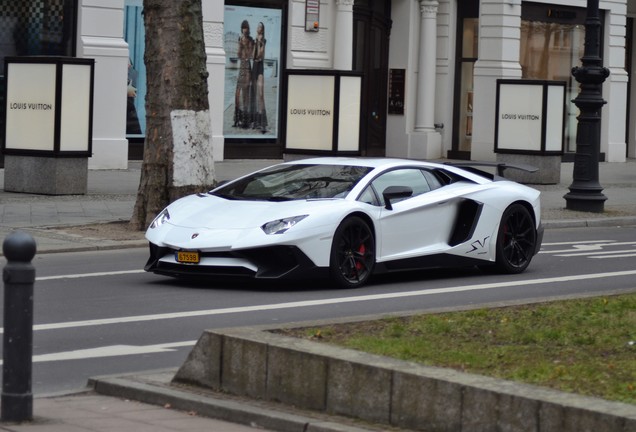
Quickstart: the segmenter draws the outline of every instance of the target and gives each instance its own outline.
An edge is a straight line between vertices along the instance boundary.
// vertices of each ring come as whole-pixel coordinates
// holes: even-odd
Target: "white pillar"
[[[626,162],[627,150],[625,127],[628,121],[626,117],[627,98],[629,77],[625,69],[625,59],[626,41],[625,37],[615,37],[614,35],[623,35],[625,31],[625,8],[627,1],[621,0],[614,3],[605,15],[605,38],[603,50],[603,64],[610,70],[610,74],[604,85],[603,96],[607,103],[602,109],[601,132],[601,152],[606,152],[606,162]]]
[[[95,59],[95,67],[93,113],[93,128],[92,145],[93,155],[88,161],[89,169],[126,169],[128,164],[128,142],[125,135],[126,127],[126,101],[127,71],[129,51],[128,46],[123,38],[124,8],[123,1],[100,2],[81,0],[79,5],[77,53],[78,57]]]
[[[213,155],[215,161],[224,161],[224,146],[223,123],[225,80],[225,69],[226,53],[224,47],[224,2],[202,1],[203,28],[205,41],[207,71],[209,72],[208,83],[208,91],[211,120]]]
[[[434,130],[435,89],[436,83],[436,46],[437,40],[436,35],[438,2],[435,0],[420,0],[420,30],[417,93],[417,113],[415,125],[415,131],[420,132]]]
[[[513,2],[506,0],[482,0],[480,5],[479,52],[479,58],[475,64],[474,70],[473,131],[471,150],[471,160],[493,161],[497,159],[494,152],[496,93],[496,80],[501,78],[512,79],[519,79],[522,75],[521,67],[519,62],[521,26],[521,1]]]
[[[416,113],[414,132],[409,138],[409,144],[408,157],[419,159],[441,158],[441,136],[434,128],[435,108],[435,95],[437,56],[436,50],[437,42],[437,14],[439,4],[437,0],[419,0],[420,12],[420,35],[418,55],[418,63]]]
[[[337,9],[336,14],[336,19],[334,41],[334,69],[341,70],[352,70],[353,54],[353,6],[354,0],[336,0]]]

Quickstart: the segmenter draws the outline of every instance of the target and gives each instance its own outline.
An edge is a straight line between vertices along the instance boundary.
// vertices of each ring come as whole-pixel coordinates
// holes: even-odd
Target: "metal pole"
[[[1,421],[18,422],[33,420],[32,371],[33,331],[33,298],[35,275],[35,269],[31,263],[36,251],[36,242],[29,234],[17,231],[7,236],[3,244],[3,252],[8,261],[3,272],[4,290],[4,324],[3,347],[3,382],[1,400]]]
[[[601,23],[599,15],[599,0],[587,0],[587,14],[585,24],[585,44],[584,55],[581,59],[583,66],[573,68],[572,73],[575,78],[580,84],[581,91],[573,101],[580,111],[577,128],[576,147],[573,175],[573,182],[569,187],[570,192],[564,195],[567,209],[600,213],[604,211],[604,203],[607,198],[602,192],[602,188],[599,182],[599,164],[601,119],[601,109],[605,102],[602,97],[602,84],[609,75],[609,70],[603,67],[600,55],[600,35]]]

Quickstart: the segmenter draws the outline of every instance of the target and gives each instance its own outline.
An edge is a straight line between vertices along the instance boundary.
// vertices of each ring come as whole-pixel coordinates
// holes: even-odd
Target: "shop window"
[[[225,88],[225,107],[223,132],[226,138],[241,139],[274,139],[278,137],[278,123],[283,21],[283,10],[278,8],[243,6],[240,2],[236,4],[226,4],[224,14],[224,43],[226,55]]]
[[[126,0],[124,10],[124,40],[128,43],[129,49],[129,55],[127,85],[127,114],[126,135],[129,140],[141,139],[145,136],[146,122],[145,106],[146,84],[146,72],[144,60],[145,40],[145,31],[143,19],[143,4],[142,0]]]
[[[584,51],[585,29],[584,25],[585,9],[523,2],[522,10],[520,58],[523,79],[551,80],[566,81],[566,114],[564,151],[569,152],[576,152],[576,137],[578,109],[571,101],[576,97],[579,91],[579,85],[573,77],[571,71],[573,67],[580,66]]]
[[[473,96],[474,66],[478,56],[478,36],[479,22],[478,18],[464,18],[463,23],[462,46],[462,58],[460,64],[460,103],[458,141],[459,145],[458,150],[461,152],[470,152],[471,148],[473,127]]]
[[[464,0],[458,4],[457,30],[455,88],[453,122],[453,141],[452,148],[448,153],[449,158],[470,159],[473,130],[474,67],[478,58],[479,26],[479,0]]]
[[[42,55],[57,56],[73,56],[75,20],[75,0],[32,0],[30,1],[0,1],[0,60],[4,64],[4,56],[12,56]],[[1,71],[4,73],[4,66]]]
[[[28,1],[6,0],[0,2],[0,127],[4,128],[5,90],[4,85],[4,58],[8,56],[34,56],[38,55],[53,56],[71,56],[75,55],[76,0],[32,0]]]

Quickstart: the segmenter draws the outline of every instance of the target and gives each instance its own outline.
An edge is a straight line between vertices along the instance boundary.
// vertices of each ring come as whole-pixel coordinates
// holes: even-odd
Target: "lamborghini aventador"
[[[154,273],[177,277],[194,277],[212,281],[227,277],[264,278],[330,278],[338,287],[353,288],[362,286],[375,274],[425,268],[456,266],[474,266],[510,274],[523,272],[540,248],[543,232],[540,217],[540,192],[532,188],[507,180],[500,175],[506,165],[493,166],[494,174],[480,167],[386,158],[343,158],[330,157],[299,160],[275,165],[226,183],[207,192],[187,196],[169,205],[154,220],[145,233],[150,245],[150,257],[144,269]]]

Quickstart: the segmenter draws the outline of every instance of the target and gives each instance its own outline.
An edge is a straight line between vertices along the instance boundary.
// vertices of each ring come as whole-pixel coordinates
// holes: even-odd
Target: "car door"
[[[454,199],[430,171],[417,168],[401,168],[384,173],[372,181],[371,185],[381,207],[377,232],[377,258],[378,262],[415,257],[443,251],[448,248],[448,241],[455,219],[458,200]],[[391,209],[387,209],[382,192],[391,186],[411,188],[413,192],[410,197],[391,200]]]

